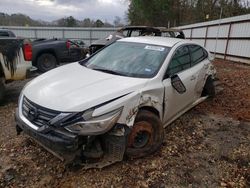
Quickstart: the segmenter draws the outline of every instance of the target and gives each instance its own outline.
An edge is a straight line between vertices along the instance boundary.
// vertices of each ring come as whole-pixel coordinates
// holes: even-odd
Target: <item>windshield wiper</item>
[[[126,75],[115,71],[101,68],[93,68],[93,70],[99,71],[112,74],[117,75],[126,76]]]

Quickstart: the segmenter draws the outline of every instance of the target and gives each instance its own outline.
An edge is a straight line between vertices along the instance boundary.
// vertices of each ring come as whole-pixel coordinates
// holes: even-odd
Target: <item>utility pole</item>
[[[220,29],[222,16],[223,10],[223,9],[221,6],[220,18],[218,27],[217,32],[216,40],[214,54],[214,59],[216,57],[217,49],[218,38]]]

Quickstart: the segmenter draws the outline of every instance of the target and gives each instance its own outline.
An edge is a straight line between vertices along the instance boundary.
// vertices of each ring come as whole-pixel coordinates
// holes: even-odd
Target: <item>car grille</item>
[[[32,102],[25,97],[23,99],[22,108],[22,112],[25,118],[26,118],[32,123],[38,127],[41,127],[45,125],[49,125],[50,120],[54,118],[61,113],[58,111],[51,110],[40,106]]]

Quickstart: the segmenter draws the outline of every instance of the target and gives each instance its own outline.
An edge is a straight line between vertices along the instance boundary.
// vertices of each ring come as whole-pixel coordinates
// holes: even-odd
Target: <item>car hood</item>
[[[132,92],[140,90],[147,83],[147,79],[133,78],[109,74],[89,69],[83,66],[78,63],[71,63],[71,64],[60,67],[50,71],[38,77],[33,80],[24,88],[23,93],[28,99],[37,104],[43,107],[59,111],[66,112],[75,112],[82,111],[95,106],[120,97],[128,94]]]

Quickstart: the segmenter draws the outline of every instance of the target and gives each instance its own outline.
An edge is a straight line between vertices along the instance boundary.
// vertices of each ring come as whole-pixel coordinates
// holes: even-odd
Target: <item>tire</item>
[[[5,93],[5,89],[4,78],[0,78],[0,105],[3,101]]]
[[[209,76],[206,81],[202,92],[202,96],[210,96],[208,97],[213,98],[215,95],[215,90],[214,81],[211,76]]]
[[[57,63],[56,57],[53,55],[49,53],[45,53],[41,55],[40,55],[37,60],[37,67],[40,72],[44,72],[43,73],[48,71],[56,67]]]
[[[140,110],[136,118],[134,125],[127,139],[127,146],[125,154],[128,158],[138,158],[146,156],[158,150],[162,143],[164,138],[164,130],[161,122],[158,116],[151,112],[146,110]]]

